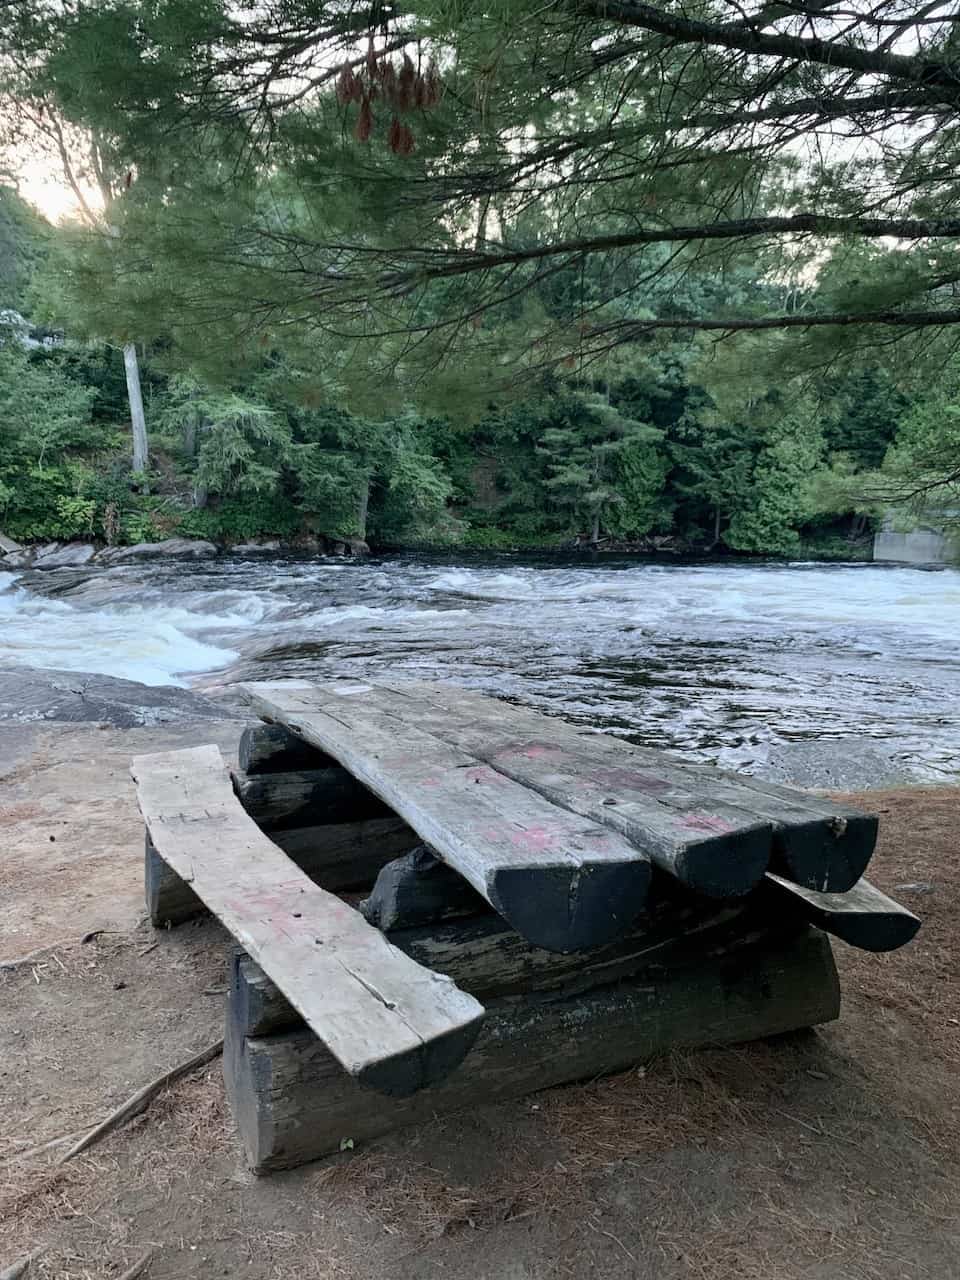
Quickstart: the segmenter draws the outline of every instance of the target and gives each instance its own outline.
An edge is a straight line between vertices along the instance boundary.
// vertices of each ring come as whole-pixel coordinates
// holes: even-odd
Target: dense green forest
[[[960,364],[955,349],[953,225],[936,217],[952,208],[946,133],[926,132],[900,157],[798,156],[795,138],[834,130],[860,77],[913,86],[919,73],[867,24],[816,50],[795,33],[764,34],[770,13],[737,36],[721,2],[704,4],[698,34],[650,5],[554,6],[544,24],[540,6],[415,3],[407,9],[294,0],[250,15],[229,3],[119,0],[77,7],[37,2],[0,11],[0,88],[8,117],[0,138],[8,156],[40,156],[78,196],[75,223],[51,227],[17,195],[14,176],[0,191],[0,525],[12,537],[138,541],[183,534],[237,542],[257,536],[354,535],[379,545],[554,546],[567,542],[771,555],[863,556],[880,515],[953,519],[960,433]],[[858,99],[858,136],[915,126],[953,108],[930,63],[919,88]],[[901,25],[936,51],[947,37],[904,6]]]
[[[904,396],[880,364],[867,364],[832,375],[805,403],[788,402],[775,383],[743,390],[694,339],[672,340],[619,358],[601,381],[572,377],[507,403],[443,414],[404,404],[390,417],[354,414],[281,354],[269,353],[237,383],[214,382],[183,366],[166,343],[154,342],[142,351],[141,376],[150,440],[150,470],[133,474],[123,356],[119,346],[72,337],[49,305],[71,239],[41,221],[10,187],[0,190],[0,277],[7,322],[0,357],[0,524],[9,535],[25,539],[89,537],[128,542],[178,535],[238,541],[257,536],[356,535],[384,545],[459,544],[476,547],[555,546],[580,536],[697,550],[850,556],[863,554],[875,501],[856,501],[857,477],[873,476],[886,458],[915,447],[917,419],[926,402]]]

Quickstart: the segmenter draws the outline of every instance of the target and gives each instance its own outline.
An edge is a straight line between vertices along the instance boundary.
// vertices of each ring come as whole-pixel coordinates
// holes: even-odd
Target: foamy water
[[[361,564],[224,558],[199,564],[129,565],[86,573],[0,574],[0,663],[107,673],[153,684],[227,684],[242,678],[407,675],[454,680],[697,757],[748,769],[777,742],[806,738],[860,736],[893,743],[904,764],[934,778],[960,771],[960,572],[864,565],[722,563],[689,565],[622,560],[534,561],[508,556],[459,563],[411,556]]]

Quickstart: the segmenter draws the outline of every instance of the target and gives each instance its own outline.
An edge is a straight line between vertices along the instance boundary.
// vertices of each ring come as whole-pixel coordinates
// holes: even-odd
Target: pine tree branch
[[[635,0],[587,0],[581,7],[593,17],[654,32],[679,43],[692,43],[730,49],[765,56],[773,56],[863,73],[874,73],[896,80],[905,80],[950,91],[951,101],[960,89],[960,69],[946,62],[864,48],[835,41],[764,32],[751,27],[743,28],[691,19]]]
[[[960,238],[960,218],[940,219],[845,217],[806,213],[789,216],[741,219],[689,226],[645,228],[623,233],[562,241],[525,248],[505,249],[496,253],[446,249],[426,249],[414,246],[389,250],[361,245],[329,245],[328,249],[360,256],[406,258],[410,264],[381,276],[381,285],[390,290],[407,287],[423,281],[477,273],[516,264],[539,261],[560,256],[573,258],[660,243],[701,242],[743,240],[764,236],[809,235],[829,237],[890,238],[912,240]],[[338,280],[351,279],[350,273],[338,273]]]
[[[794,124],[805,117],[810,119],[810,129],[831,121],[850,119],[881,112],[888,117],[901,112],[927,112],[935,110],[936,102],[925,89],[918,88],[899,91],[885,90],[857,97],[813,95],[760,108],[701,113],[667,123],[668,131],[677,133],[698,130],[725,133],[741,127],[780,122]],[[581,152],[604,154],[604,148],[623,146],[642,139],[660,137],[666,128],[663,122],[651,121],[617,128],[609,125],[595,130],[548,139],[510,164],[486,171],[463,172],[451,177],[432,175],[426,180],[411,179],[411,184],[435,186],[447,194],[488,194],[496,190],[511,190],[527,175],[560,163]],[[773,142],[769,140],[760,144],[769,147]]]
[[[813,314],[795,314],[748,318],[676,318],[626,319],[591,329],[586,336],[590,338],[625,334],[619,341],[625,344],[648,331],[671,330],[717,331],[727,333],[795,328],[834,327],[857,325],[877,325],[916,328],[960,324],[960,310],[901,311],[884,310],[871,312],[845,312]]]

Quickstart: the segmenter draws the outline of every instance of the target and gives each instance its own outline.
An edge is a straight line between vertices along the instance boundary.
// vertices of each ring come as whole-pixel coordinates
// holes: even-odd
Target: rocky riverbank
[[[0,671],[0,724],[85,723],[118,728],[148,727],[213,720],[227,720],[243,715],[241,708],[227,696],[216,701],[181,687],[148,685],[107,675],[32,668],[19,666]]]
[[[188,560],[212,559],[224,551],[245,555],[262,555],[286,551],[346,558],[361,558],[370,552],[364,539],[313,535],[290,542],[265,538],[240,543],[219,545],[203,539],[172,538],[157,542],[141,543],[128,546],[110,546],[94,542],[79,541],[42,543],[26,546],[0,535],[0,570],[80,568],[93,564],[106,566],[130,562],[176,558]]]

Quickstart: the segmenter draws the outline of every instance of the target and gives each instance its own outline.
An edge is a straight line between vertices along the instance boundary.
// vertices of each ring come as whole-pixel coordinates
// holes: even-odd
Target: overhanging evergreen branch
[[[581,8],[593,17],[654,32],[678,43],[693,43],[765,56],[772,56],[839,69],[882,75],[892,80],[904,80],[949,91],[951,101],[960,91],[960,68],[947,62],[891,53],[881,49],[859,48],[850,44],[813,37],[803,37],[692,19],[634,0],[588,0]]]
[[[575,258],[662,243],[732,241],[768,236],[809,235],[826,237],[889,238],[912,240],[960,238],[960,219],[932,219],[843,217],[805,213],[789,216],[739,219],[689,226],[641,228],[629,232],[564,240],[529,247],[505,248],[496,253],[414,246],[385,248],[340,244],[326,246],[333,252],[406,261],[403,266],[378,276],[378,285],[389,290],[409,288],[428,280],[471,274],[556,257]],[[350,271],[336,276],[343,281],[354,277]]]
[[[921,328],[960,324],[960,310],[899,311],[891,310],[801,314],[785,314],[773,316],[731,318],[675,318],[627,319],[593,328],[584,336],[590,338],[620,336],[618,342],[627,343],[649,331],[662,330],[716,331],[727,333],[750,331],[867,325],[896,326],[906,328]]]

